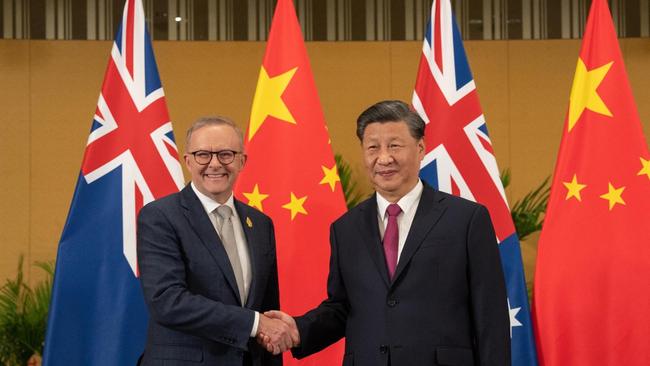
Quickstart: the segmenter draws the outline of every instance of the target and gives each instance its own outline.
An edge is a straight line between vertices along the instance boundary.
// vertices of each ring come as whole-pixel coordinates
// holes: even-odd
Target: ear
[[[418,149],[418,156],[420,161],[423,160],[426,150],[424,139],[423,138],[419,140],[417,145]]]
[[[247,156],[246,154],[242,154],[241,161],[241,168],[243,169],[247,161]]]
[[[183,156],[186,167],[189,171],[190,167],[190,159],[192,159],[191,154],[185,153]]]

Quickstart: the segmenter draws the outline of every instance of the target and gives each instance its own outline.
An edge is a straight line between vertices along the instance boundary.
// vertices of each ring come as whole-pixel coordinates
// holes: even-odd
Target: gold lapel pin
[[[250,217],[247,217],[246,219],[246,223],[249,228],[252,228],[253,226],[252,219],[251,221]]]

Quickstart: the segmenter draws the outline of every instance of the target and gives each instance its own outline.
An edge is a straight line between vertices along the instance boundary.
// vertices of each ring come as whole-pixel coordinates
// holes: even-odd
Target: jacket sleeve
[[[480,205],[474,212],[469,225],[467,241],[471,307],[475,333],[475,347],[478,353],[478,365],[485,366],[506,366],[511,364],[510,347],[510,329],[507,296],[496,236],[487,209]]]
[[[270,276],[265,293],[263,303],[261,308],[262,312],[270,310],[275,310],[280,309],[278,272],[277,267],[277,254],[276,254],[270,274]],[[262,364],[264,365],[281,366],[283,362],[282,354],[275,356],[265,350],[262,350]],[[270,242],[273,248],[273,252],[276,253],[276,244],[273,223],[269,223],[270,228],[269,232],[270,238]]]
[[[161,209],[153,205],[147,205],[140,212],[137,225],[137,249],[140,280],[144,295],[152,320],[166,327],[242,349],[246,350],[254,320],[254,312],[249,309],[223,303],[192,292],[188,288],[184,255],[177,235],[171,222]]]
[[[293,356],[297,358],[304,358],[323,349],[341,339],[345,334],[346,323],[349,310],[349,304],[346,289],[341,274],[339,266],[339,254],[335,227],[333,224],[330,229],[330,241],[331,247],[330,266],[327,286],[328,298],[324,301],[316,308],[297,318],[296,321],[300,335],[301,342],[300,346],[292,350]]]

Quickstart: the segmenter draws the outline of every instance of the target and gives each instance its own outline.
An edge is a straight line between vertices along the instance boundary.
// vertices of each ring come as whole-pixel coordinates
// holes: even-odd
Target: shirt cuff
[[[250,337],[255,337],[257,333],[257,330],[259,322],[259,316],[260,316],[259,312],[255,311],[255,316],[253,326],[250,335]]]

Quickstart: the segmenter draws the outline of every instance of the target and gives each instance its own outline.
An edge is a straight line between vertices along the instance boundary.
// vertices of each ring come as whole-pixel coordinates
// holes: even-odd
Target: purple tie
[[[386,213],[388,216],[388,221],[384,235],[383,242],[384,251],[389,275],[389,278],[392,280],[396,268],[398,253],[398,247],[399,235],[397,221],[397,217],[402,211],[398,204],[390,204],[387,208]]]

